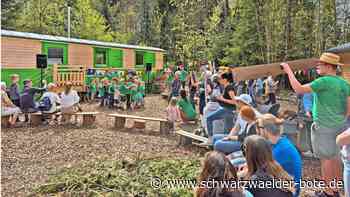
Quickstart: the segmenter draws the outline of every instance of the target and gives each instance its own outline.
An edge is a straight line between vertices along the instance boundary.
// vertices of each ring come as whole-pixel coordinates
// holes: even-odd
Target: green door
[[[151,63],[153,68],[154,66],[155,68],[155,53],[151,52],[144,52],[144,64]]]
[[[122,68],[123,66],[123,51],[120,49],[109,49],[108,59],[108,63],[109,67],[116,68]]]

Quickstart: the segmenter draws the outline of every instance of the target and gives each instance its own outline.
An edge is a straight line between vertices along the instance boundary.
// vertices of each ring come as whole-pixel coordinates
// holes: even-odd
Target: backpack
[[[50,98],[47,96],[45,96],[39,103],[39,109],[42,111],[49,111],[51,109],[52,105]]]

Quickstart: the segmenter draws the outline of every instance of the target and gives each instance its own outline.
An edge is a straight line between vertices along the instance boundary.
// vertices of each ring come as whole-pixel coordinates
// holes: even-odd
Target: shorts
[[[339,128],[332,128],[322,127],[318,125],[318,124],[314,122],[311,126],[311,139],[313,152],[316,157],[320,159],[331,159],[339,155],[340,151],[340,149],[336,144],[336,137],[343,131],[343,127]]]

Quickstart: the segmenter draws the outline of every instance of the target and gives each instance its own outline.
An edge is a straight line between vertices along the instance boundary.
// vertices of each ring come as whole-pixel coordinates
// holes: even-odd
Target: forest
[[[68,35],[68,7],[71,7],[71,37],[159,47],[167,50],[167,61],[172,62],[189,62],[207,60],[211,60],[221,64],[235,64],[243,66],[302,58],[319,56],[325,49],[350,41],[350,0],[3,0],[1,3],[2,29],[64,36]]]

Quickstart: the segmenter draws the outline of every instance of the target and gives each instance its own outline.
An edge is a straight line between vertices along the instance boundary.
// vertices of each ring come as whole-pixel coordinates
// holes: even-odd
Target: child
[[[108,92],[109,104],[109,108],[113,108],[114,106],[115,100],[114,96],[115,98],[115,94],[117,87],[117,78],[113,78],[111,83],[108,88]]]
[[[136,106],[136,102],[137,86],[134,82],[135,82],[134,79],[132,79],[128,82],[128,86],[130,97],[130,107],[128,107],[132,110],[134,110]]]
[[[176,97],[179,96],[179,92],[181,87],[181,83],[179,79],[180,72],[178,70],[176,73],[175,71],[175,76],[173,81],[171,85],[171,91],[170,93],[168,102],[170,102],[170,100],[172,97]]]
[[[90,102],[93,102],[95,99],[96,94],[97,96],[96,92],[97,93],[98,82],[96,78],[92,80],[90,85],[89,87],[89,91],[90,95],[89,93],[90,98]]]
[[[171,131],[175,132],[175,122],[180,120],[181,119],[179,109],[178,111],[177,103],[177,99],[176,97],[172,97],[170,101],[170,103],[166,109],[167,119],[168,121],[171,125]]]
[[[113,78],[114,90],[113,98],[115,103],[118,105],[120,103],[121,99],[121,94],[119,88],[120,90],[120,84],[119,86],[118,78]]]
[[[100,106],[102,107],[107,105],[108,103],[108,91],[109,83],[108,79],[104,79],[103,78],[102,83],[99,88],[99,92],[101,100]]]
[[[14,74],[12,75],[11,76],[11,82],[12,82],[9,88],[8,93],[9,96],[11,101],[12,101],[12,103],[18,107],[20,107],[20,95],[18,83],[19,79],[19,75],[15,74]]]
[[[136,81],[137,87],[137,91],[135,95],[134,94],[134,99],[136,106],[136,107],[140,107],[143,106],[144,102],[144,97],[145,87],[143,83],[142,85],[142,82],[138,80]]]

